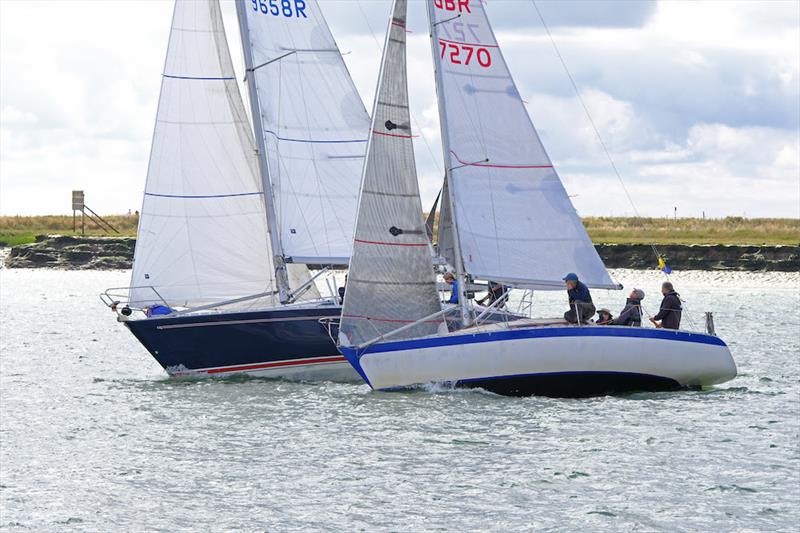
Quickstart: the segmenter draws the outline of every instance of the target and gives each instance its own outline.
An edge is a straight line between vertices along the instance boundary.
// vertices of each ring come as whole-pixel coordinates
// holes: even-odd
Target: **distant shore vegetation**
[[[583,222],[594,244],[720,244],[743,245],[800,245],[800,219],[786,218],[752,218],[736,217],[714,218],[676,218],[592,217],[584,217]],[[73,217],[69,215],[46,215],[42,216],[0,216],[0,245],[9,246],[33,242],[38,234],[81,234],[80,215],[76,221],[76,232],[73,232]],[[138,224],[138,215],[102,216],[124,236],[135,236]],[[93,236],[116,235],[107,233],[86,217],[85,222],[85,234]]]

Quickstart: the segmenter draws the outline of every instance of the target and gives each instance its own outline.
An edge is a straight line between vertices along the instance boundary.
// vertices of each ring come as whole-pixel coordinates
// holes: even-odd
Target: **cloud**
[[[793,2],[657,2],[536,0],[588,106],[642,213],[668,215],[675,204],[684,213],[798,216],[800,176],[797,133],[800,126],[800,4]],[[0,214],[68,212],[70,189],[86,188],[88,204],[104,213],[126,211],[140,206],[172,9],[171,2],[95,1],[51,2],[45,11],[38,2],[0,2]],[[506,57],[537,128],[579,210],[584,214],[627,213],[631,211],[529,0],[488,0],[487,8]],[[430,47],[424,3],[410,1],[408,53],[412,115],[418,137],[414,142],[424,206],[431,204],[442,182],[441,150]],[[322,7],[366,105],[371,108],[390,0],[322,0]],[[223,11],[234,61],[241,80],[241,53],[233,3],[223,0]]]

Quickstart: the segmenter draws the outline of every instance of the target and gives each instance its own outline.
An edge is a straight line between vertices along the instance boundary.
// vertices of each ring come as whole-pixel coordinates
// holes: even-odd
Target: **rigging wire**
[[[539,8],[536,0],[531,1],[554,50],[562,66],[596,136],[600,145],[608,160],[630,204],[637,219],[641,220],[643,218],[638,210],[628,189],[617,167],[583,98],[580,92],[576,82],[569,69]],[[650,246],[654,253],[657,259],[661,257],[655,245],[651,242]],[[665,271],[665,276],[669,276]]]
[[[568,67],[540,10],[536,0],[530,0],[534,8],[556,54],[568,78],[577,98],[581,105],[604,153],[608,160],[635,214],[635,218],[641,221],[642,217],[616,165],[584,100],[580,92],[576,82]],[[685,300],[680,298],[684,305],[684,314],[694,329],[694,323]],[[651,243],[650,246],[656,258],[660,260],[662,257],[654,243]],[[669,273],[662,270],[666,278],[670,279]]]

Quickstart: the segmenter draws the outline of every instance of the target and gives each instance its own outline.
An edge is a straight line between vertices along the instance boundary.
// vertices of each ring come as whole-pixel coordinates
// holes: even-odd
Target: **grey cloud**
[[[545,22],[550,26],[629,28],[643,26],[657,10],[657,0],[536,0]],[[386,28],[391,0],[321,0],[320,4],[335,35],[346,33],[369,34],[371,30],[380,36]],[[511,28],[517,29],[526,27],[541,28],[541,23],[535,10],[532,0],[490,0],[487,4],[487,10],[496,29]],[[416,31],[427,31],[426,9],[424,0],[412,0],[409,4],[409,18],[408,27]]]

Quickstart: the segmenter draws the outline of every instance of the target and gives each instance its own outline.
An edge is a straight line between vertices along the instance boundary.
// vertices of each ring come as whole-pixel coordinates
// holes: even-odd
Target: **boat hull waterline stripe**
[[[600,326],[594,327],[563,327],[490,332],[432,338],[416,339],[383,343],[369,347],[363,354],[377,353],[445,346],[531,338],[562,337],[600,337],[645,338],[689,342],[721,346],[728,346],[718,337],[703,334],[678,331],[668,331],[647,329]]]
[[[197,374],[197,373],[216,374],[238,372],[244,372],[274,368],[307,366],[337,363],[347,363],[346,359],[342,356],[329,356],[327,357],[322,357],[299,360],[289,360],[254,364],[191,370],[183,372],[176,372],[171,375],[175,376]]]

